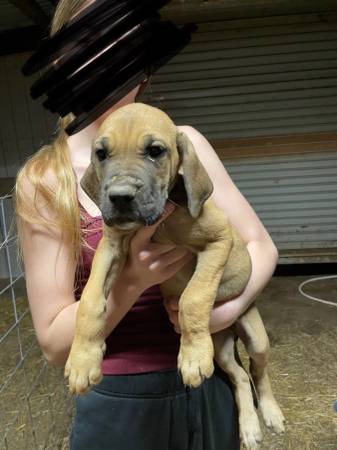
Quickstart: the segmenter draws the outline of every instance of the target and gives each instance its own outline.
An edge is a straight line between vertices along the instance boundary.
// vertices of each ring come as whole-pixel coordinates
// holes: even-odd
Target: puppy
[[[211,336],[209,330],[210,314],[215,302],[237,297],[245,288],[251,273],[251,261],[245,244],[222,210],[216,207],[210,196],[213,188],[211,180],[197,157],[192,144],[185,134],[180,132],[165,113],[153,107],[138,103],[122,107],[110,115],[102,124],[93,145],[91,163],[81,181],[82,187],[101,210],[104,223],[103,236],[95,253],[91,274],[80,301],[77,317],[75,336],[64,374],[69,377],[70,391],[82,394],[101,380],[101,363],[105,349],[104,336],[106,299],[111,287],[125,264],[131,238],[140,226],[154,224],[162,214],[169,198],[179,206],[157,229],[153,239],[157,243],[174,244],[187,248],[196,255],[196,261],[191,261],[175,276],[161,285],[163,296],[179,296],[179,322],[181,330],[181,340],[178,364],[185,385],[196,387],[213,374],[213,358],[228,375],[234,385],[239,415],[241,439],[248,449],[255,449],[261,440],[259,421],[254,406],[249,377],[235,358],[235,340],[240,337],[250,357],[250,371],[259,399],[259,405],[266,424],[277,432],[284,432],[284,417],[273,395],[266,369],[269,347],[269,340],[257,309],[254,304],[242,315],[235,325]]]

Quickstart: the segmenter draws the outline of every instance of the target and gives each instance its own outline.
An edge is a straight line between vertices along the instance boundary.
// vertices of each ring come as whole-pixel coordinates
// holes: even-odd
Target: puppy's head
[[[180,133],[169,117],[163,112],[150,106],[138,103],[125,106],[112,113],[103,123],[93,144],[91,162],[81,181],[81,185],[86,192],[99,207],[106,225],[129,230],[140,224],[150,225],[156,222],[162,214],[171,189],[176,181],[179,169],[182,168],[188,200],[188,207],[193,217],[198,217],[203,203],[212,191],[212,185],[205,171],[196,156],[192,144],[184,134]]]

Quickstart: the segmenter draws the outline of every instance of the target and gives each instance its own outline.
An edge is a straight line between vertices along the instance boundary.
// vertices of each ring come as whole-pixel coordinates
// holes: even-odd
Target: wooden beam
[[[278,265],[276,269],[274,274],[280,274],[284,271],[282,266],[290,264],[316,264],[325,265],[324,270],[328,269],[329,270],[325,272],[323,269],[322,273],[333,273],[330,268],[330,272],[327,265],[328,264],[337,263],[337,247],[325,247],[327,248],[307,249],[278,249],[279,255]]]
[[[0,55],[6,55],[16,53],[26,52],[33,51],[37,50],[41,41],[47,34],[42,31],[39,27],[35,26],[9,30],[0,33]]]
[[[210,142],[221,160],[230,159],[271,156],[290,155],[311,153],[330,152],[337,152],[337,133],[310,133],[310,134],[277,136],[273,136],[257,138],[246,138],[215,140]]]
[[[47,28],[50,22],[50,20],[41,7],[35,0],[9,0],[13,5],[27,17],[31,19],[37,26],[43,29]]]

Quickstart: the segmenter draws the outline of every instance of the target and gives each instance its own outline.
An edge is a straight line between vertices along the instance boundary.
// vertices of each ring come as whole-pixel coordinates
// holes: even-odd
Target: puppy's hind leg
[[[284,432],[284,424],[285,420],[281,410],[273,394],[267,370],[267,365],[269,353],[269,340],[260,315],[256,307],[253,305],[247,311],[236,323],[236,329],[239,336],[243,342],[250,357],[250,371],[258,396],[260,409],[264,420],[268,428],[272,429],[275,433],[280,433]]]
[[[250,383],[250,379],[245,371],[237,361],[235,355],[235,337],[232,329],[226,329],[213,335],[215,358],[218,364],[228,375],[235,388],[235,396],[239,414],[240,438],[245,447],[249,450],[254,450],[258,448],[258,445],[262,438],[259,421],[254,405]]]

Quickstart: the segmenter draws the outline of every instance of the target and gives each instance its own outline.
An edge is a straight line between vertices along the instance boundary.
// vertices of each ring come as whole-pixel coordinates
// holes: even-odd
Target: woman
[[[178,304],[177,298],[163,305],[158,285],[181,269],[192,255],[181,248],[151,243],[151,238],[157,226],[172,210],[168,210],[156,225],[141,228],[132,240],[128,261],[107,301],[107,350],[103,363],[104,380],[87,395],[77,398],[77,411],[71,438],[71,450],[87,448],[94,450],[119,449],[156,450],[160,449],[229,450],[240,449],[236,407],[228,378],[218,369],[199,389],[185,389],[175,367],[179,345]],[[37,337],[46,358],[49,362],[63,366],[66,362],[74,335],[76,314],[81,291],[89,275],[94,250],[101,236],[102,221],[99,210],[81,189],[79,182],[90,161],[91,143],[101,123],[108,114],[120,107],[135,101],[140,85],[87,128],[70,137],[64,132],[72,117],[60,118],[60,127],[54,142],[44,147],[26,163],[18,175],[16,193],[19,233],[25,268],[28,296]],[[217,205],[224,210],[245,241],[252,260],[252,274],[246,289],[238,298],[215,306],[210,319],[210,331],[214,333],[231,325],[248,307],[266,285],[273,273],[278,257],[276,248],[267,232],[253,210],[235,186],[209,143],[198,131],[189,126],[180,126],[179,129],[188,135],[214,184],[213,196]],[[52,26],[52,35],[93,1],[61,0],[58,4]]]

